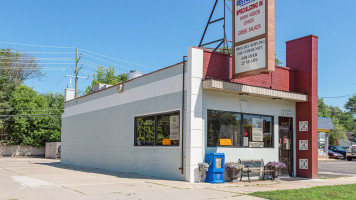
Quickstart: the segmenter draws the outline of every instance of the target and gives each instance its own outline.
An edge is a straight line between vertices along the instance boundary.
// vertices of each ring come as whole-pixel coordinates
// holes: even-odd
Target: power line
[[[0,42],[1,43],[10,44],[17,45],[30,46],[41,47],[56,48],[76,48],[74,47],[64,47],[56,46],[42,45],[38,45],[28,44],[22,43],[6,42]]]
[[[97,69],[98,69],[99,65],[100,66],[106,69],[108,69],[110,68],[99,64],[84,60],[81,61],[85,62],[81,64],[85,64],[83,65],[91,67]],[[125,73],[125,72],[115,69],[117,72]]]
[[[140,66],[148,67],[156,69],[158,68],[147,65],[140,64],[133,62],[121,59],[115,58],[108,56],[98,53],[97,53],[83,49],[78,48],[81,50],[89,53],[90,53],[105,57],[111,59],[119,61],[124,62],[131,64],[137,65]]]
[[[74,63],[25,63],[21,62],[23,63],[19,62],[14,62],[16,63],[12,62],[0,62],[0,63],[7,64],[21,64],[32,65],[47,64],[64,64],[69,65]]]
[[[21,69],[19,68],[29,70],[35,70],[33,71],[38,70],[36,71],[44,70],[53,71],[51,70],[56,71],[70,71],[74,69],[68,68],[38,68],[22,67],[10,67],[6,68],[0,68],[0,70],[16,69]]]
[[[130,70],[134,70],[134,69],[124,66],[120,65],[116,63],[111,62],[106,60],[101,59],[87,54],[82,53],[82,55],[85,55],[92,58],[103,61],[104,62],[106,62],[110,64],[116,65],[122,68],[125,68]]]
[[[348,97],[356,94],[354,93],[352,94],[350,94],[341,96],[327,97],[319,97],[323,99],[326,98],[324,99],[328,98],[330,99],[331,98],[343,98]]]
[[[50,115],[54,115],[63,114],[61,113],[45,113],[41,114],[25,114],[11,115],[0,115],[0,117],[7,117],[16,116],[14,117],[19,116],[35,116]]]
[[[0,112],[5,112],[3,111],[8,112],[8,111],[21,112],[41,112],[48,111],[61,110],[65,110],[63,109],[53,109],[39,110],[14,110],[4,109],[0,109]]]
[[[24,54],[28,53],[35,54],[73,54],[73,52],[18,52],[4,51],[0,51],[1,52],[17,53],[22,54],[20,53]]]
[[[24,57],[18,58],[4,57],[0,56],[0,59],[7,60],[11,60],[16,61],[21,60],[19,61],[23,60],[27,61],[26,60],[32,61],[33,60],[59,60],[57,61],[62,60],[66,60],[64,61],[70,60],[74,60],[71,58],[39,58],[35,57],[31,58]]]

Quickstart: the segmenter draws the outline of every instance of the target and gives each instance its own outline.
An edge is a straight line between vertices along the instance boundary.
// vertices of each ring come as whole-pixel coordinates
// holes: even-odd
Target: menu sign
[[[259,74],[262,73],[267,73],[274,71],[275,65],[274,34],[274,26],[275,22],[274,9],[274,0],[234,0],[233,25],[233,77],[241,77]]]
[[[265,33],[265,26],[266,22],[265,19],[266,11],[265,4],[265,0],[236,0],[235,9],[235,42],[237,43],[257,36],[261,35]]]

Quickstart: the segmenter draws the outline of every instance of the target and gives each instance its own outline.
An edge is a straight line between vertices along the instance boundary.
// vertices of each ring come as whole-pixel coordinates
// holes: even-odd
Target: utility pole
[[[81,57],[81,54],[78,59],[78,48],[76,48],[76,55],[75,59],[76,63],[75,76],[75,99],[78,98],[78,76],[79,70],[83,68],[84,67],[78,68],[78,64]]]

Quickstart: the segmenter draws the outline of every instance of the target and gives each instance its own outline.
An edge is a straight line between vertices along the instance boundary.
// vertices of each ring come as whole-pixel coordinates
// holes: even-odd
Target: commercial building
[[[320,117],[318,119],[318,140],[319,158],[326,158],[328,157],[328,153],[330,137],[330,131],[334,129],[334,126],[331,119],[332,118]]]
[[[232,67],[230,55],[210,51],[202,48],[189,47],[187,61],[177,64],[73,100],[66,102],[62,122],[62,163],[161,177],[192,182],[198,181],[200,177],[198,163],[204,162],[205,154],[213,152],[225,153],[226,162],[241,159],[263,159],[265,163],[269,161],[282,161],[289,166],[285,171],[286,175],[313,178],[317,178],[318,162],[318,108],[317,104],[318,54],[318,37],[312,35],[286,42],[286,67],[276,66],[275,72],[242,78],[232,78]]]

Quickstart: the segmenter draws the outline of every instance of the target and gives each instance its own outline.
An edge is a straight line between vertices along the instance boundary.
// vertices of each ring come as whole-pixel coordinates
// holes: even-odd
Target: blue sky
[[[181,61],[189,46],[197,46],[200,40],[214,2],[213,0],[181,0],[177,1],[157,0],[153,1],[135,0],[126,1],[122,0],[31,0],[3,0],[0,13],[1,23],[0,42],[6,42],[80,48],[82,54],[81,63],[86,71],[81,71],[80,76],[86,76],[95,71],[94,65],[116,66],[120,72],[126,72],[130,69],[140,70],[146,73]],[[356,15],[354,11],[356,1],[343,1],[301,0],[297,1],[287,0],[276,0],[276,52],[279,59],[285,64],[285,41],[312,34],[319,36],[319,97],[336,97],[356,93],[356,70],[355,51],[356,41],[355,37],[356,29],[355,21]],[[29,54],[41,59],[39,63],[53,63],[41,65],[44,67],[62,70],[45,70],[47,76],[39,80],[32,80],[25,82],[39,92],[62,92],[69,81],[64,75],[73,75],[75,48],[60,48],[28,46],[14,44],[0,43],[1,49],[10,47],[21,52],[48,52]],[[216,24],[207,34],[207,41],[221,38],[222,24]],[[325,98],[326,104],[343,107],[349,96],[341,98]],[[231,14],[227,13],[227,26],[228,38],[231,38]],[[79,83],[80,91],[90,84],[90,80],[80,79]],[[118,59],[113,59],[84,51],[85,50],[98,53]],[[222,13],[217,12],[215,18],[221,17]],[[222,5],[216,9],[222,12]],[[54,51],[56,54],[47,54]]]

